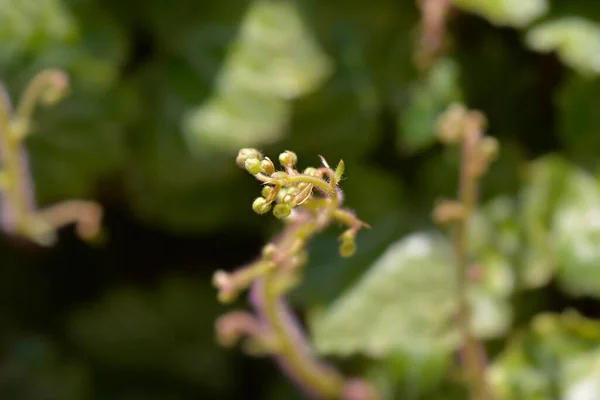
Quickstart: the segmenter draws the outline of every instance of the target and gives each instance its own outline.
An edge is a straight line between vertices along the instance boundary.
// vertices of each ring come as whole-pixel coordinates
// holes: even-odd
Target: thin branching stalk
[[[435,209],[434,218],[441,223],[451,222],[453,227],[453,244],[456,261],[456,281],[457,323],[462,341],[462,359],[472,400],[492,400],[492,395],[486,381],[486,360],[484,347],[474,335],[471,328],[471,315],[468,297],[469,271],[472,261],[468,252],[469,228],[469,221],[476,208],[478,197],[479,180],[488,167],[497,151],[497,142],[492,138],[483,136],[485,121],[483,115],[475,111],[470,111],[459,105],[452,105],[440,120],[440,137],[443,142],[450,144],[459,143],[461,147],[461,159],[458,197],[458,201],[445,201]]]
[[[5,89],[0,82],[0,226],[4,232],[30,240],[40,245],[52,245],[56,239],[55,231],[66,225],[74,223],[80,237],[87,240],[93,239],[99,232],[103,209],[95,202],[83,200],[70,200],[56,204],[39,211],[35,201],[35,187],[29,168],[28,155],[23,142],[32,131],[32,117],[37,104],[52,105],[67,94],[69,82],[68,77],[64,72],[57,70],[45,70],[35,76],[27,86],[15,111]]]
[[[358,219],[351,211],[341,208],[343,196],[338,184],[345,168],[342,161],[334,171],[322,158],[323,166],[319,168],[307,168],[301,173],[295,170],[296,155],[288,151],[281,154],[279,160],[285,170],[276,172],[272,161],[253,149],[242,149],[238,155],[237,163],[264,184],[262,196],[254,200],[253,208],[256,213],[263,214],[272,210],[276,217],[284,220],[287,225],[281,234],[263,248],[262,256],[257,261],[233,273],[217,272],[214,281],[219,290],[219,300],[227,302],[232,301],[243,290],[250,287],[250,297],[257,316],[253,317],[246,313],[234,312],[221,317],[216,324],[220,343],[232,345],[243,335],[247,336],[246,349],[255,353],[265,353],[274,357],[284,372],[310,397],[320,399],[366,400],[377,398],[369,384],[359,379],[346,379],[339,373],[318,359],[286,302],[285,295],[300,282],[301,270],[307,260],[306,246],[313,237],[335,221],[348,227],[340,237],[340,255],[347,257],[355,252],[355,238],[358,231],[367,225]],[[318,191],[323,196],[316,196],[312,191]]]

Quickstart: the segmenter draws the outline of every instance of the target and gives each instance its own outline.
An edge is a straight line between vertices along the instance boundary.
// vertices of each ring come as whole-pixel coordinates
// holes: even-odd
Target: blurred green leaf
[[[379,358],[397,350],[407,354],[447,354],[458,346],[458,336],[451,321],[456,309],[455,274],[452,249],[446,239],[436,234],[418,233],[409,236],[390,246],[356,285],[331,304],[327,310],[315,317],[311,326],[317,350],[325,354],[347,355],[357,353]],[[468,296],[475,310],[473,324],[474,332],[483,337],[495,337],[504,333],[510,325],[511,313],[504,297],[512,289],[496,285],[489,285],[490,280],[471,285]],[[496,266],[492,263],[481,265],[482,272],[502,277],[506,272],[503,264]]]
[[[595,399],[599,396],[600,375],[598,369],[599,358],[600,326],[599,322],[584,318],[571,310],[561,315],[541,314],[534,319],[529,330],[513,339],[505,350],[494,362],[488,371],[491,383],[500,399],[516,399],[539,400],[551,398],[558,398],[568,400]]]
[[[26,52],[37,53],[53,43],[73,43],[77,36],[77,28],[73,16],[60,0],[1,0],[0,5],[0,45],[0,64],[4,64],[9,60]]]
[[[592,75],[600,73],[600,25],[596,23],[581,17],[565,17],[560,19],[541,23],[534,27],[527,33],[526,40],[528,46],[534,50],[541,52],[547,52],[556,51],[563,62],[584,75]]]
[[[573,168],[569,174],[554,215],[551,233],[556,251],[557,258],[560,266],[558,270],[558,281],[565,291],[578,296],[585,295],[600,296],[600,232],[600,188],[595,178],[584,171]]]
[[[453,0],[453,4],[465,11],[475,13],[487,19],[491,22],[496,25],[504,26],[523,27],[545,14],[549,8],[548,0]]]
[[[360,353],[379,358],[393,351],[400,350],[408,352],[438,351],[448,352],[456,346],[458,338],[451,328],[451,319],[454,311],[453,292],[454,277],[452,267],[448,261],[453,259],[451,248],[442,237],[423,233],[410,236],[392,245],[355,286],[335,301],[325,313],[315,319],[312,328],[316,349],[322,353],[346,355]]]
[[[289,105],[287,101],[303,96],[318,87],[331,70],[330,61],[321,50],[302,20],[294,3],[290,1],[261,0],[252,3],[243,21],[237,38],[231,46],[223,68],[217,79],[214,97],[186,117],[183,125],[187,139],[192,149],[207,147],[218,150],[233,151],[241,147],[251,147],[274,143],[282,137],[289,117]]]
[[[427,147],[436,141],[435,125],[438,116],[450,103],[462,101],[462,96],[458,81],[459,73],[458,65],[452,59],[442,58],[428,71],[426,76],[416,83],[412,88],[408,107],[400,112],[398,121],[399,127],[398,146],[410,152],[416,152]]]
[[[527,288],[536,288],[546,285],[553,277],[557,268],[556,249],[551,240],[550,235],[552,228],[552,220],[560,197],[568,180],[570,168],[568,163],[556,156],[550,156],[538,160],[530,164],[527,169],[527,177],[519,194],[520,209],[519,218],[524,239],[523,252],[518,271],[521,285]]]

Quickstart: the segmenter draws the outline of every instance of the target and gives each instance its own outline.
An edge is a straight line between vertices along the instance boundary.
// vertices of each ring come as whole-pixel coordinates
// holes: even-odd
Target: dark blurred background
[[[482,198],[516,194],[520,187],[526,162],[555,151],[586,168],[596,169],[600,144],[599,81],[585,71],[585,60],[564,61],[555,53],[537,51],[524,39],[525,25],[511,20],[522,5],[512,1],[512,13],[498,23],[482,12],[469,12],[470,3],[451,12],[445,37],[447,45],[429,69],[417,68],[414,55],[418,49],[420,11],[413,0],[244,1],[176,0],[1,0],[0,5],[0,75],[15,103],[31,76],[47,67],[63,68],[71,76],[72,92],[60,105],[36,112],[36,130],[28,142],[38,202],[44,205],[70,198],[96,199],[106,208],[104,241],[96,244],[83,243],[69,227],[61,231],[58,245],[47,250],[4,235],[0,241],[0,398],[10,400],[149,399],[286,399],[301,398],[269,360],[251,358],[215,345],[213,324],[216,317],[232,307],[219,306],[210,280],[215,269],[230,270],[252,259],[281,224],[271,216],[258,217],[250,207],[261,188],[253,178],[235,166],[235,155],[240,147],[258,147],[273,159],[286,148],[297,152],[300,166],[316,165],[321,154],[333,164],[343,157],[348,177],[342,184],[348,205],[374,228],[359,235],[357,256],[347,260],[338,258],[335,229],[314,241],[304,284],[291,298],[298,312],[330,303],[365,271],[388,245],[412,230],[431,227],[430,214],[436,199],[455,195],[458,155],[435,143],[433,128],[438,114],[451,102],[460,101],[487,114],[490,134],[500,139],[502,153],[483,183]],[[600,1],[553,0],[544,20],[580,14],[592,22],[600,20]],[[571,301],[551,285],[533,295],[537,309],[560,310],[570,304],[593,316],[597,301]],[[360,360],[346,361],[344,368],[360,370]],[[532,313],[525,310],[516,320],[526,324]]]

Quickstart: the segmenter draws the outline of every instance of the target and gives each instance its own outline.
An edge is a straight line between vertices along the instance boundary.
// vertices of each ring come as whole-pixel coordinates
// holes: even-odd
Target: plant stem
[[[456,270],[457,276],[458,323],[463,345],[464,363],[467,374],[469,389],[472,400],[487,400],[491,398],[489,394],[485,379],[485,364],[481,352],[481,347],[471,331],[471,317],[467,294],[468,284],[467,272],[469,267],[468,246],[468,229],[469,219],[475,208],[477,201],[478,175],[475,163],[477,159],[477,146],[482,134],[480,125],[475,118],[467,118],[465,136],[462,146],[462,161],[460,169],[459,200],[465,210],[465,216],[457,222],[454,234],[454,244],[457,266]]]
[[[323,365],[307,351],[308,347],[303,337],[299,335],[299,328],[290,324],[290,316],[279,296],[276,272],[272,271],[264,277],[262,290],[265,316],[277,340],[277,353],[285,367],[295,380],[303,387],[320,398],[329,399],[339,398],[343,384],[343,378],[336,373]]]

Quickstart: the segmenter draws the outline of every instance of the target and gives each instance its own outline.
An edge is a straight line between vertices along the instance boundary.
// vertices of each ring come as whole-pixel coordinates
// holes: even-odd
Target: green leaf
[[[316,89],[329,74],[331,66],[329,60],[321,50],[300,17],[295,4],[290,1],[261,0],[252,3],[242,23],[238,37],[231,46],[221,72],[218,77],[214,97],[189,114],[184,120],[183,125],[186,137],[192,149],[207,147],[223,151],[232,151],[242,147],[252,147],[274,143],[283,136],[285,125],[289,118],[289,101],[305,95]]]
[[[453,4],[457,7],[469,12],[477,14],[487,19],[494,24],[501,26],[523,27],[545,14],[549,8],[548,0],[454,0]]]
[[[596,399],[599,395],[600,375],[598,366],[600,361],[600,323],[587,319],[574,312],[569,311],[561,315],[541,314],[535,317],[528,331],[512,340],[504,351],[494,362],[488,370],[490,380],[500,400],[516,398],[538,400],[557,398],[572,400],[578,399]]]
[[[448,353],[459,345],[457,332],[451,321],[456,311],[455,274],[452,249],[445,238],[436,234],[418,233],[409,236],[390,246],[358,283],[330,305],[326,311],[315,317],[312,326],[315,346],[321,353],[344,355],[358,353],[378,358],[395,351],[411,354]],[[468,296],[475,308],[475,317],[472,322],[474,331],[482,337],[493,337],[503,334],[510,324],[511,316],[510,310],[503,297],[494,294],[482,284],[475,284],[470,286]],[[482,270],[486,271],[487,265],[482,265]],[[490,274],[494,274],[494,269],[490,267]]]
[[[392,245],[388,249],[355,286],[333,303],[326,312],[315,320],[312,326],[314,341],[317,350],[325,354],[338,354],[345,355],[360,353],[379,358],[397,350],[409,352],[429,351],[433,349],[446,353],[458,344],[458,336],[452,331],[450,323],[454,311],[453,294],[453,272],[447,261],[452,259],[452,250],[442,237],[423,233],[412,235]]]
[[[401,148],[410,152],[415,152],[423,149],[436,142],[435,124],[438,116],[450,103],[462,101],[461,90],[459,86],[459,72],[458,65],[451,59],[442,58],[428,72],[426,76],[415,84],[411,91],[408,107],[400,112],[398,119],[399,129],[398,144]]]
[[[559,283],[564,290],[575,295],[580,295],[600,296],[600,188],[595,178],[591,175],[581,170],[573,169],[570,173],[554,215],[552,228],[551,232],[559,262],[558,279]]]
[[[519,194],[520,207],[519,216],[524,242],[523,251],[517,272],[519,276],[521,285],[526,288],[536,288],[546,285],[554,276],[557,266],[556,250],[551,241],[550,234],[552,227],[552,220],[559,200],[568,181],[570,166],[561,158],[554,156],[548,156],[540,159],[530,164],[527,170],[527,178]]]
[[[0,65],[26,52],[35,53],[43,50],[48,46],[58,43],[72,43],[77,37],[77,25],[72,14],[66,8],[61,0],[0,0],[0,7],[3,11],[0,15],[0,47],[2,51],[0,55]]]
[[[559,19],[542,23],[534,27],[527,33],[526,40],[528,46],[534,50],[541,52],[547,52],[556,51],[563,62],[584,75],[595,75],[600,73],[600,25],[581,17],[566,17]]]

